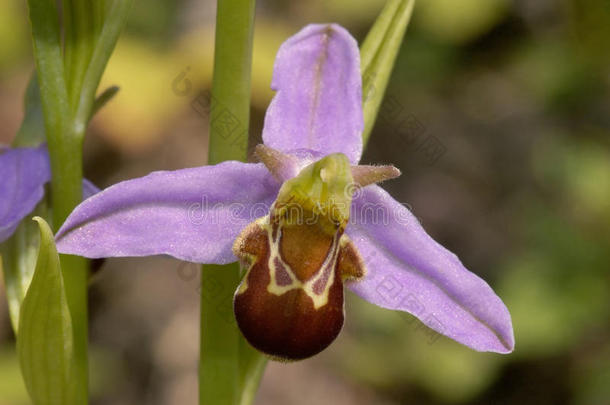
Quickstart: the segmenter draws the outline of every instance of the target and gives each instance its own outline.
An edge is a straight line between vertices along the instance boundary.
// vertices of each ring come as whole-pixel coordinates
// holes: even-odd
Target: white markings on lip
[[[295,273],[291,268],[282,258],[280,254],[280,244],[282,236],[282,225],[275,225],[279,228],[273,236],[273,226],[270,222],[268,217],[266,217],[263,226],[267,231],[270,249],[268,265],[270,277],[270,281],[267,287],[267,291],[272,294],[279,296],[295,289],[300,289],[311,299],[316,310],[322,307],[328,303],[328,297],[330,289],[335,279],[334,272],[336,268],[339,250],[339,245],[340,236],[338,231],[334,236],[328,253],[324,261],[318,270],[307,280],[303,282],[296,277]],[[286,275],[290,281],[286,283]]]

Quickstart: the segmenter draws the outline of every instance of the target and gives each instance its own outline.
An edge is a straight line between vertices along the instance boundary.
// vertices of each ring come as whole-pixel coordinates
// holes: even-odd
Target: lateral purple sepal
[[[255,218],[266,215],[279,189],[279,185],[262,164],[251,164],[229,161],[217,165],[171,171],[154,172],[144,177],[121,182],[106,189],[83,202],[71,214],[56,235],[58,251],[92,258],[126,256],[142,256],[166,254],[192,262],[225,264],[236,260],[231,250],[232,243],[241,230]]]
[[[378,186],[367,186],[353,203],[350,223],[346,231],[358,248],[369,272],[362,281],[349,284],[352,290],[367,301],[385,308],[409,312],[417,317],[430,328],[476,350],[503,353],[510,353],[514,347],[514,339],[511,318],[506,306],[485,281],[465,268],[456,256],[432,239],[425,231],[412,213]]]

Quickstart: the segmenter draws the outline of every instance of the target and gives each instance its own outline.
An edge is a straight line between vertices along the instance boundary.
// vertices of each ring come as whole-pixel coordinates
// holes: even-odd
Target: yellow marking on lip
[[[238,295],[243,293],[248,289],[247,272],[246,274],[243,278],[242,282],[240,283],[236,292],[235,295]]]

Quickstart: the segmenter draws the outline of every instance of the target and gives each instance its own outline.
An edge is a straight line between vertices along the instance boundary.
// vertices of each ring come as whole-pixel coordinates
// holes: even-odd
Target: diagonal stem
[[[360,49],[361,59],[361,70],[363,78],[363,110],[365,125],[363,133],[363,142],[366,147],[383,99],[384,94],[405,32],[409,24],[416,0],[389,0],[386,4],[367,35]]]

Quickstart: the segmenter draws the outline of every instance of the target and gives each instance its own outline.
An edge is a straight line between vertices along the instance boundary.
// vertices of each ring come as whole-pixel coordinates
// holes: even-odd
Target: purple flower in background
[[[430,328],[476,350],[506,353],[513,351],[514,339],[509,311],[485,281],[467,270],[456,256],[434,241],[424,230],[411,212],[374,183],[399,175],[393,166],[357,166],[362,150],[363,123],[359,55],[356,41],[338,25],[309,25],[282,45],[276,58],[272,87],[277,93],[266,113],[262,144],[255,151],[262,163],[224,162],[218,165],[162,172],[116,184],[79,205],[62,226],[56,237],[59,252],[89,257],[136,256],[167,254],[191,262],[223,264],[240,260],[248,270],[235,294],[234,309],[239,328],[249,342],[263,352],[281,359],[301,359],[317,353],[333,341],[343,326],[343,289],[344,285],[366,300],[381,307],[410,312]]]
[[[45,144],[35,147],[11,148],[0,146],[0,244],[12,235],[21,221],[33,210],[43,197],[45,192],[45,184],[50,181],[51,172],[47,146]],[[91,182],[83,180],[83,199],[87,198],[100,191]]]
[[[45,145],[29,148],[0,148],[0,243],[9,238],[16,229],[22,219],[32,211],[44,195],[44,186],[50,179],[50,172],[48,152]]]

